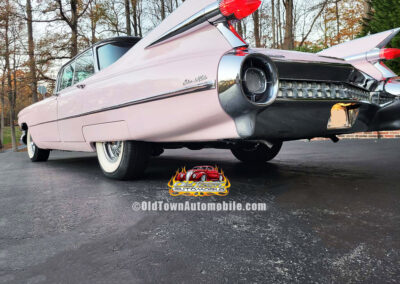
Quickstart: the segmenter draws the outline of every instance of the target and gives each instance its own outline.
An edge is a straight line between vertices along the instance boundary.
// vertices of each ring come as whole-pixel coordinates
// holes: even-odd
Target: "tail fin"
[[[337,45],[322,51],[318,54],[322,56],[327,56],[341,58],[345,59],[353,56],[363,54],[375,49],[382,49],[400,32],[400,28],[397,28],[368,36],[351,41]]]
[[[389,78],[397,77],[397,75],[385,65],[384,65],[382,61],[388,58],[382,58],[382,51],[387,44],[400,32],[400,28],[397,28],[361,38],[348,42],[331,47],[318,53],[317,55],[341,58],[352,64],[357,68],[375,78],[375,79],[382,80]]]

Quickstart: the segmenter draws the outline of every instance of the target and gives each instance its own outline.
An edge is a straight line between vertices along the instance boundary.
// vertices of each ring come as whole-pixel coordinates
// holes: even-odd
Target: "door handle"
[[[76,87],[80,89],[83,89],[87,86],[84,84],[80,84],[76,86]]]

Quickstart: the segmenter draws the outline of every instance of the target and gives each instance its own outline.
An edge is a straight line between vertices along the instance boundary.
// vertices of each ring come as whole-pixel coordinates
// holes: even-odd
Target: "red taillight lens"
[[[382,49],[380,52],[380,58],[386,60],[392,60],[400,57],[400,49],[388,48],[386,49]]]
[[[241,19],[245,18],[255,12],[260,6],[262,2],[261,0],[222,0],[220,3],[220,10],[223,15],[227,17],[233,15],[234,15],[237,20],[241,20]]]

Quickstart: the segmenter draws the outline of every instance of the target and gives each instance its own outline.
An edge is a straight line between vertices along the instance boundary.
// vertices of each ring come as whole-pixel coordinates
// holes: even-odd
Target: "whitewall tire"
[[[28,129],[27,136],[27,152],[29,157],[32,162],[44,162],[48,160],[50,154],[50,150],[47,150],[41,149],[38,147],[37,147],[32,138],[29,130]]]
[[[144,172],[147,166],[150,155],[150,148],[146,143],[129,141],[120,141],[116,142],[100,142],[96,143],[97,156],[102,170],[105,176],[112,179],[123,180],[135,179],[141,176]]]

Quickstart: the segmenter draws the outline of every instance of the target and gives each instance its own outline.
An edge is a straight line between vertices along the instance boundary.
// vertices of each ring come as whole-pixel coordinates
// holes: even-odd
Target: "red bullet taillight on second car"
[[[400,58],[400,49],[390,48],[385,48],[380,51],[380,59],[385,60],[392,60],[398,58]]]
[[[220,10],[222,14],[226,17],[234,16],[238,21],[247,17],[253,13],[258,10],[263,1],[259,0],[222,0],[220,3]]]

